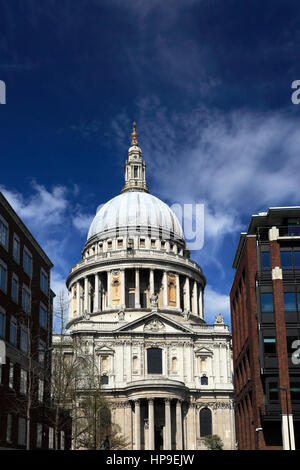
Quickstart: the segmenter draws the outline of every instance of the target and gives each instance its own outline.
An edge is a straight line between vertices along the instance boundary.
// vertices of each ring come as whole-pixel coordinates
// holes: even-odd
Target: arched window
[[[208,385],[208,380],[207,376],[203,375],[202,377],[201,375],[201,385]]]
[[[212,434],[212,414],[210,409],[206,408],[202,408],[200,412],[200,437],[204,437]]]
[[[147,350],[147,362],[148,374],[162,374],[162,349],[158,348],[150,348],[148,349]]]
[[[174,357],[172,359],[172,371],[176,371],[177,369],[177,359],[178,358]]]

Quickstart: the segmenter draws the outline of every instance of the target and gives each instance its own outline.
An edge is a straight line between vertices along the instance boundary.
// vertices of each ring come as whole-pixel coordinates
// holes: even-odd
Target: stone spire
[[[136,128],[136,124],[137,123],[133,122],[133,131],[131,135],[132,139],[131,146],[128,151],[128,157],[125,163],[125,183],[123,187],[121,192],[130,191],[138,191],[149,192],[146,182],[146,165],[142,159],[142,150],[138,145]]]

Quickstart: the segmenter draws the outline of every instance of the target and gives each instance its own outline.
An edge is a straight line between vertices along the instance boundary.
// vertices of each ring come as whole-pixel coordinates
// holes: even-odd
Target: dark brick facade
[[[0,340],[5,343],[6,351],[6,363],[1,366],[0,395],[0,448],[26,449],[26,445],[31,449],[48,448],[49,442],[49,427],[53,426],[53,412],[51,408],[50,393],[52,329],[52,317],[53,293],[50,289],[50,271],[53,265],[26,227],[0,192],[0,269],[3,268],[0,274],[0,307],[1,321]],[[30,274],[26,273],[24,266],[24,252],[30,253],[32,261]],[[70,448],[70,437],[67,429],[65,448]],[[30,292],[29,301],[26,305],[26,297],[23,297],[23,288],[25,293]],[[19,249],[14,251],[14,238],[17,242],[15,248],[19,245]],[[41,307],[46,316],[40,317]],[[33,403],[28,407],[29,398]],[[42,285],[41,275],[45,281]],[[38,439],[38,432],[42,439]],[[5,283],[2,276],[6,277]],[[19,252],[19,258],[15,255]],[[14,278],[14,289],[12,285]]]
[[[292,350],[287,346],[289,338],[295,339],[300,338],[298,304],[285,304],[284,295],[289,292],[290,284],[296,296],[300,290],[300,266],[293,265],[287,270],[281,267],[281,250],[295,250],[300,254],[300,240],[287,226],[289,220],[295,221],[300,215],[300,208],[275,208],[252,218],[247,233],[241,235],[233,266],[236,271],[230,295],[232,329],[235,395],[236,403],[236,427],[238,446],[240,450],[253,449],[283,449],[282,430],[282,415],[291,414],[293,428],[288,427],[289,441],[288,448],[292,447],[291,433],[293,432],[296,448],[300,448],[299,436],[300,412],[300,366],[292,362]],[[269,236],[270,227],[279,227],[276,237]],[[269,265],[264,264],[263,257],[269,260]],[[293,395],[291,400],[290,384],[292,383]],[[289,314],[290,307],[294,310],[293,315]]]

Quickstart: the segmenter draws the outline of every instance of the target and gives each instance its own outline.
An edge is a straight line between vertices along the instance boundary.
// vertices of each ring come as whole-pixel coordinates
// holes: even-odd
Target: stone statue
[[[151,306],[153,309],[157,309],[158,305],[158,297],[157,293],[153,293],[150,298],[150,302]]]
[[[216,317],[215,323],[222,324],[224,324],[224,318],[220,312]]]

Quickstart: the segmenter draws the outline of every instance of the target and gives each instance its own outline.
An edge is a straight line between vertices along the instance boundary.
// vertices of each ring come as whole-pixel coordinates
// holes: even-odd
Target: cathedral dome
[[[88,233],[88,239],[96,235],[113,230],[140,227],[140,229],[149,227],[154,230],[160,230],[165,234],[184,240],[182,228],[178,219],[174,212],[162,201],[156,197],[144,191],[126,191],[115,197],[99,208],[93,220]]]

